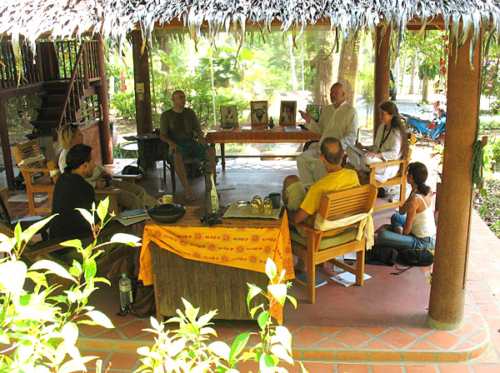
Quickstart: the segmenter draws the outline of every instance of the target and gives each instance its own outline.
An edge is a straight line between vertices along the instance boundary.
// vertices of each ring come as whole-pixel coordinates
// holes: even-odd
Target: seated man
[[[67,155],[65,172],[59,178],[56,183],[53,195],[52,214],[59,214],[50,221],[50,237],[59,239],[63,241],[71,239],[83,238],[93,235],[89,224],[76,208],[90,210],[95,199],[94,189],[85,179],[91,176],[94,171],[94,158],[91,147],[83,144],[77,144],[70,149]],[[126,264],[126,270],[127,276],[134,277],[134,258],[135,248],[125,245],[109,245],[104,247],[105,252],[98,257],[98,264],[104,266],[110,265],[119,260],[124,260]],[[65,248],[55,252],[64,262],[70,262],[74,259],[81,260],[82,258],[75,248]]]
[[[187,157],[200,158],[204,158],[211,173],[215,173],[215,149],[208,145],[200,126],[199,120],[195,112],[189,108],[185,108],[186,98],[185,93],[179,90],[174,92],[172,96],[173,104],[173,108],[163,113],[160,122],[160,139],[169,145],[169,158],[173,161],[176,172],[184,188],[186,201],[194,201],[195,199],[188,182],[184,161]],[[195,142],[194,134],[198,137]]]
[[[337,139],[333,137],[327,137],[322,142],[320,148],[321,152],[320,157],[326,168],[327,174],[310,186],[310,190],[306,192],[305,188],[296,175],[287,176],[284,181],[283,190],[283,200],[287,209],[289,220],[297,224],[303,222],[312,215],[318,212],[323,194],[353,188],[360,185],[357,173],[353,170],[345,169],[340,165],[344,154],[341,142]]]

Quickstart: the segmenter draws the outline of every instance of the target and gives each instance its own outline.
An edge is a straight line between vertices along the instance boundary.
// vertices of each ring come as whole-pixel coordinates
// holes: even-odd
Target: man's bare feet
[[[185,201],[190,202],[195,200],[195,196],[189,191],[190,192],[186,192],[185,197]]]

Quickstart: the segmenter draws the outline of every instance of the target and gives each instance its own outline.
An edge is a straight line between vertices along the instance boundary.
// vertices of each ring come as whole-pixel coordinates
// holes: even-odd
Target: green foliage
[[[488,144],[483,148],[484,156],[484,161],[485,171],[490,172],[500,171],[500,137],[497,137],[490,140]]]
[[[118,115],[125,119],[132,119],[136,120],[135,94],[134,90],[130,90],[127,92],[123,92],[119,91],[114,94],[111,98],[110,103],[111,108],[117,110]]]
[[[79,334],[78,325],[100,325],[106,328],[114,328],[113,324],[108,317],[88,304],[89,297],[96,290],[99,283],[111,284],[107,279],[95,277],[97,272],[96,259],[102,252],[98,249],[106,244],[98,245],[96,240],[99,233],[109,220],[106,217],[110,201],[107,199],[91,212],[84,210],[79,210],[91,226],[95,241],[84,249],[80,240],[69,240],[60,245],[74,247],[82,256],[82,262],[74,260],[69,269],[51,260],[40,260],[29,267],[20,258],[34,234],[54,217],[50,217],[33,225],[23,232],[19,223],[15,228],[12,238],[0,234],[0,251],[7,255],[0,262],[0,342],[3,346],[0,362],[0,372],[33,372],[37,373],[54,372],[62,373],[86,370],[85,364],[97,358],[96,356],[81,356],[76,344]],[[56,275],[72,282],[71,287],[58,296],[53,294],[59,285],[48,285],[47,275]],[[128,236],[116,235],[111,241],[131,241]],[[34,283],[34,289],[29,291],[28,279]],[[95,224],[97,214],[102,224]]]
[[[430,61],[426,60],[420,65],[418,73],[420,79],[422,80],[425,78],[427,78],[431,80],[435,79],[436,77],[439,73],[439,66],[438,66],[434,64]]]
[[[273,321],[269,310],[277,301],[282,307],[287,299],[296,307],[298,302],[286,293],[291,283],[284,283],[285,271],[278,275],[276,265],[270,258],[266,264],[266,274],[270,281],[266,292],[254,285],[248,284],[249,288],[247,299],[247,305],[252,316],[256,316],[260,330],[260,342],[247,350],[246,347],[252,333],[243,333],[236,337],[231,346],[222,341],[210,342],[210,338],[217,335],[212,326],[211,319],[216,315],[216,311],[212,311],[198,318],[199,308],[194,308],[187,300],[183,299],[185,312],[178,310],[178,317],[171,318],[163,324],[158,323],[155,318],[151,318],[152,329],[146,330],[155,334],[155,343],[152,348],[142,347],[138,349],[138,353],[143,356],[141,367],[135,372],[152,372],[156,373],[173,372],[228,372],[238,373],[237,366],[239,362],[253,360],[258,363],[260,372],[288,372],[285,368],[277,366],[281,361],[285,361],[293,365],[292,350],[292,335],[285,326],[273,326]],[[267,298],[268,309],[263,303],[250,309],[250,301],[258,296]],[[164,329],[167,323],[179,323],[179,329],[172,331]],[[305,368],[301,365],[305,373]]]

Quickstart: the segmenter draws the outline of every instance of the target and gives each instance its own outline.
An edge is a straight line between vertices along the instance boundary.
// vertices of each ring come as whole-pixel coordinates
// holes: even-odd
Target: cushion
[[[347,229],[341,233],[335,236],[323,238],[320,245],[319,250],[322,250],[341,245],[352,241],[356,239],[358,229],[356,227],[352,227]],[[302,237],[298,232],[294,230],[290,230],[290,234],[291,240],[300,244],[307,247],[307,237]]]

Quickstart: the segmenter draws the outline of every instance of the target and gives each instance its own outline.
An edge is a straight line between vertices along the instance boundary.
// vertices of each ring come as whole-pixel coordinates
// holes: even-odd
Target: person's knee
[[[284,179],[283,186],[285,190],[289,185],[291,185],[296,182],[300,182],[300,180],[298,176],[296,175],[289,175]]]
[[[205,149],[205,156],[209,158],[213,158],[215,155],[215,149],[213,147],[209,146]]]

